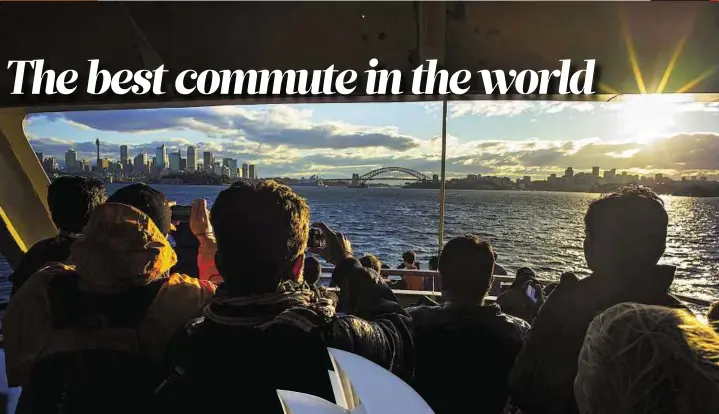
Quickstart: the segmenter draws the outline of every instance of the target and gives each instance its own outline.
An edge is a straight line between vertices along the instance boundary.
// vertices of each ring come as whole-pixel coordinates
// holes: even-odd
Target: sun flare
[[[619,110],[621,114],[620,129],[625,136],[635,142],[646,144],[651,143],[657,138],[667,133],[674,124],[675,116],[678,111],[678,105],[688,102],[686,96],[670,94],[643,94],[623,97]]]

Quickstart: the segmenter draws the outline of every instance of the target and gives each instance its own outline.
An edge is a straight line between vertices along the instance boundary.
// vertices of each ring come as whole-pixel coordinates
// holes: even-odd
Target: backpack
[[[50,284],[48,295],[53,318],[53,328],[27,382],[24,386],[16,409],[16,413],[129,413],[148,412],[152,394],[163,378],[163,371],[158,364],[141,355],[136,330],[165,280],[156,281],[146,286],[131,289],[122,293],[102,295],[84,292],[78,289],[78,279],[76,274],[69,272],[57,276]]]

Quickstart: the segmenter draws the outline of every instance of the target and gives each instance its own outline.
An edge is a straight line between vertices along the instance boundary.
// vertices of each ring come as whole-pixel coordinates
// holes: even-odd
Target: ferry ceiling
[[[560,59],[571,59],[574,63],[596,58],[599,94],[587,97],[552,95],[541,99],[564,100],[609,100],[629,94],[662,93],[684,93],[703,101],[719,101],[719,4],[708,2],[296,2],[134,2],[0,3],[0,61],[42,59],[57,72],[68,69],[86,71],[89,59],[99,59],[103,68],[111,71],[153,69],[163,64],[171,71],[189,69],[324,69],[333,64],[338,68],[365,71],[371,58],[377,58],[383,68],[409,72],[427,59],[438,59],[440,65],[451,72],[462,69],[558,69]],[[88,95],[80,88],[71,96],[11,95],[14,71],[0,70],[0,251],[14,266],[24,250],[39,240],[55,233],[45,202],[48,180],[23,132],[22,120],[32,112],[194,106],[229,104],[410,101],[419,99],[442,100],[440,96],[425,96],[275,97],[223,99],[217,96],[180,96],[167,89],[165,96],[121,97]],[[465,95],[446,99],[492,99],[472,89]],[[515,95],[500,99],[533,99]]]

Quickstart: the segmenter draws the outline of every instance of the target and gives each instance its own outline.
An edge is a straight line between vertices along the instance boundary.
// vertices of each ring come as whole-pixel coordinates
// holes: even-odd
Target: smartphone
[[[191,214],[191,206],[181,205],[175,205],[171,207],[172,212],[171,219],[174,222],[189,222]]]
[[[529,298],[534,302],[536,303],[537,301],[535,288],[530,285],[528,287],[527,285],[526,293]]]
[[[319,228],[310,228],[309,234],[308,245],[309,248],[325,248],[326,244],[324,232]]]

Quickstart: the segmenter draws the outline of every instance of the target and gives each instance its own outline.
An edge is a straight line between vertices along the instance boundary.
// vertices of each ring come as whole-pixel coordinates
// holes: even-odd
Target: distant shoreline
[[[501,188],[452,188],[450,187],[445,190],[474,191],[490,191],[513,192],[545,192],[568,193],[602,194],[613,191],[610,189],[605,190],[579,189],[575,190],[569,189],[523,189]],[[697,194],[676,192],[668,192],[656,191],[661,195],[669,195],[679,197],[704,198],[719,198],[719,190],[708,189],[711,191],[704,194]],[[226,186],[230,184],[220,183],[171,183],[153,182],[145,182],[150,185],[194,186]],[[367,188],[386,188],[409,189],[440,190],[439,186],[422,186],[417,184],[408,186],[371,186]],[[355,190],[358,188],[335,186],[312,186],[308,185],[286,184],[290,187],[315,188],[346,188],[350,190]],[[111,184],[124,185],[140,182],[139,181],[133,182],[114,182]],[[265,178],[269,180],[274,178]]]

